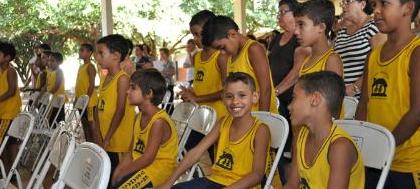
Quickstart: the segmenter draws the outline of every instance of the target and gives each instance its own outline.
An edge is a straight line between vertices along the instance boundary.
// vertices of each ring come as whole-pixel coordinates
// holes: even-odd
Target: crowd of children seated
[[[79,58],[83,61],[77,73],[75,100],[84,94],[90,96],[87,108],[81,118],[85,139],[102,147],[107,153],[111,161],[111,172],[108,188],[195,188],[202,189],[225,188],[260,188],[265,185],[266,176],[272,161],[270,144],[271,140],[269,127],[250,113],[256,111],[264,111],[282,115],[287,118],[291,127],[290,144],[291,158],[279,164],[278,170],[272,184],[274,188],[333,189],[349,188],[354,189],[375,188],[381,171],[364,167],[363,156],[359,147],[345,130],[337,126],[333,120],[340,119],[344,95],[361,95],[355,119],[381,125],[392,133],[396,143],[396,150],[384,189],[420,189],[420,39],[411,26],[419,11],[420,2],[416,0],[344,0],[339,4],[345,8],[339,29],[333,31],[335,20],[335,6],[330,0],[310,0],[300,3],[293,0],[284,0],[279,3],[278,23],[286,29],[283,33],[275,33],[265,45],[239,32],[238,26],[231,18],[204,10],[193,15],[189,24],[190,31],[194,38],[188,41],[186,66],[193,69],[192,85],[180,87],[179,97],[184,101],[209,106],[215,110],[217,119],[214,126],[207,135],[192,131],[185,147],[187,152],[181,160],[177,161],[179,147],[178,128],[170,116],[173,110],[172,105],[162,110],[160,105],[169,90],[171,102],[176,97],[174,91],[176,66],[170,59],[170,51],[166,48],[159,49],[160,59],[150,56],[150,48],[143,44],[133,45],[132,41],[119,34],[112,34],[98,39],[95,44],[84,43],[80,45]],[[12,121],[19,113],[22,105],[18,83],[18,75],[12,64],[17,54],[13,42],[0,42],[0,141],[4,138]],[[63,63],[63,54],[53,51],[46,43],[36,47],[30,66],[32,85],[21,91],[37,91],[67,98],[64,85],[65,75],[59,65]],[[363,53],[364,64],[353,81],[349,82],[349,56],[361,50],[350,48],[358,45],[341,41],[342,36],[362,35],[365,30],[387,38],[372,45]],[[203,177],[180,183],[179,178],[204,155],[209,156],[212,165]],[[372,15],[365,13],[358,31],[348,32],[353,26],[348,19],[352,17],[351,10],[362,11],[370,4]],[[13,140],[7,147],[2,159],[8,168],[16,155],[18,140]],[[59,122],[65,119],[65,108],[51,110]],[[283,93],[290,89],[291,99],[283,101]],[[367,44],[372,36],[365,38],[353,42]],[[100,79],[99,88],[95,88],[95,78],[98,73]],[[269,68],[280,69],[282,79]],[[295,46],[286,49],[290,39]],[[276,57],[291,59],[277,61]],[[129,59],[134,50],[135,58]],[[289,65],[273,65],[285,62]],[[277,75],[273,83],[272,75]],[[290,54],[275,55],[286,52]]]

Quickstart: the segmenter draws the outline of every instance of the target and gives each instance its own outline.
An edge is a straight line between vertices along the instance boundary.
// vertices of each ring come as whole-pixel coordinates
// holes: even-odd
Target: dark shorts
[[[387,179],[385,183],[384,189],[420,189],[420,171],[412,173],[405,173],[393,171],[390,171],[388,174]],[[368,189],[375,189],[381,173],[381,170],[371,168],[367,168],[366,171],[366,181],[365,188]]]
[[[187,182],[179,183],[173,186],[172,189],[220,189],[225,187],[225,186],[212,181],[204,177],[200,178],[198,178]]]

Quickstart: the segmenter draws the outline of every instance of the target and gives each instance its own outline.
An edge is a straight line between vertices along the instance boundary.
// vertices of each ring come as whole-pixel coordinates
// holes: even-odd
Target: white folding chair
[[[211,131],[214,126],[216,122],[217,117],[216,113],[214,109],[208,106],[203,105],[194,111],[190,119],[185,132],[179,146],[179,151],[178,160],[182,159],[184,153],[186,153],[185,145],[187,141],[192,130],[193,130],[200,133],[204,135],[206,135]],[[197,162],[190,170],[188,174],[187,181],[192,179],[195,172],[198,171],[198,173],[199,177],[200,177],[204,176],[203,172],[199,166]]]
[[[199,106],[198,104],[191,102],[182,102],[176,106],[171,116],[171,119],[175,122],[178,134],[178,138],[181,139],[184,133],[185,129],[186,126],[193,113]]]
[[[62,189],[67,186],[74,189],[106,189],[108,184],[110,173],[111,166],[110,164],[110,160],[106,152],[102,148],[97,145],[93,143],[88,142],[84,142],[76,147],[76,149],[72,156],[71,156],[67,166],[64,169],[60,170],[60,175],[56,183],[51,187],[54,189]]]
[[[162,100],[161,107],[161,109],[165,109],[170,105],[172,104],[168,101],[170,101],[171,93],[169,90],[167,90]]]
[[[2,178],[0,181],[0,188],[8,188],[10,184],[10,181],[13,175],[16,175],[17,184],[19,189],[23,189],[21,177],[17,169],[18,164],[23,153],[24,148],[28,141],[34,126],[34,121],[35,119],[33,115],[29,113],[20,113],[13,121],[2,144],[0,148],[0,157],[3,153],[7,143],[11,136],[21,141],[18,152],[14,161],[8,173],[7,174],[4,165],[3,160],[0,159],[0,167]]]
[[[350,120],[354,119],[358,104],[358,99],[354,97],[346,96],[345,96],[343,100],[343,105],[344,117],[342,119]]]
[[[34,188],[42,188],[43,183],[44,179],[48,172],[51,165],[53,165],[54,166],[56,170],[60,170],[64,168],[69,165],[68,164],[69,160],[74,151],[75,147],[75,139],[72,133],[67,131],[61,131],[58,135],[52,146],[51,151],[48,158],[45,162],[40,172],[34,172],[31,178],[31,180],[33,176],[36,181],[34,185]],[[30,184],[27,185],[27,189],[31,188]]]
[[[31,93],[28,99],[28,101],[26,105],[23,110],[27,112],[34,112],[34,111],[36,108],[35,102],[38,97],[39,97],[40,93],[39,91],[34,91],[36,92]]]
[[[271,184],[280,159],[283,152],[284,147],[286,143],[289,131],[289,126],[287,121],[283,116],[276,114],[275,114],[268,112],[259,111],[257,112],[252,112],[252,115],[258,118],[259,119],[269,127],[271,136],[271,148],[277,149],[277,151],[274,159],[270,168],[270,171],[263,189],[268,189],[273,188]]]
[[[66,122],[70,124],[66,124],[67,128],[65,129],[72,131],[77,141],[85,141],[85,139],[83,129],[81,125],[81,118],[85,112],[89,102],[89,96],[85,95],[81,95],[83,96],[78,97],[76,102],[72,108],[70,109],[68,114],[66,117]]]
[[[395,148],[395,141],[393,136],[390,131],[383,127],[379,125],[367,122],[355,120],[336,120],[335,123],[349,133],[352,137],[354,141],[358,146],[361,152],[365,166],[382,170],[381,175],[376,188],[378,189],[382,189],[384,185],[393,159]]]

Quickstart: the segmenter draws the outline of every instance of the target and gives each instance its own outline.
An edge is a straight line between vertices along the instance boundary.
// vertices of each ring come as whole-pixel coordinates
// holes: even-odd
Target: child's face
[[[201,32],[202,32],[202,28],[201,26],[196,24],[197,25],[194,25],[190,27],[190,31],[193,36],[195,42],[199,48],[202,48],[201,37],[202,39]]]
[[[137,56],[138,57],[143,56],[143,50],[139,47],[135,47],[134,52],[136,57]]]
[[[169,59],[169,55],[164,52],[165,51],[160,51],[160,58],[163,60],[168,60]]]
[[[48,65],[49,63],[48,64],[50,56],[47,54],[43,52],[42,54],[41,52],[41,63],[44,67]]]
[[[320,37],[324,35],[324,29],[326,28],[321,27],[325,24],[319,24],[315,25],[313,21],[306,16],[298,16],[300,17],[295,17],[296,23],[295,34],[298,40],[299,44],[303,47],[309,47]]]
[[[306,124],[307,117],[312,113],[310,113],[311,103],[311,95],[306,94],[306,93],[301,87],[299,83],[294,87],[293,94],[293,99],[291,103],[289,104],[288,108],[290,112],[290,116],[291,122],[293,126],[297,125],[297,126]]]
[[[119,53],[113,52],[115,53],[111,53],[109,49],[105,44],[101,43],[99,43],[98,45],[97,43],[96,54],[95,59],[102,68],[106,69],[110,68],[113,64],[113,63],[118,62],[118,63],[120,62],[120,58]]]
[[[85,59],[90,58],[91,54],[91,52],[85,48],[80,48],[79,51],[79,58],[81,59]]]
[[[55,70],[58,66],[59,65],[57,61],[51,56],[50,55],[48,62],[48,67],[53,70]]]
[[[240,81],[232,83],[230,83],[225,86],[224,89],[223,97],[224,103],[229,112],[234,118],[237,117],[241,117],[248,113],[250,113],[253,103],[254,104],[258,102],[258,94],[250,89],[249,86],[244,83]]]
[[[130,81],[130,86],[127,92],[128,100],[130,105],[139,105],[144,101],[144,97],[141,88],[137,85],[131,82]]]
[[[372,5],[374,8],[374,17],[375,23],[379,30],[384,33],[389,33],[395,30],[400,25],[402,20],[407,18],[411,20],[412,8],[410,8],[409,4],[413,2],[410,2],[403,4],[400,3],[400,0],[374,0],[372,1]]]
[[[8,63],[10,60],[10,56],[5,55],[4,53],[0,51],[0,65],[2,65]]]

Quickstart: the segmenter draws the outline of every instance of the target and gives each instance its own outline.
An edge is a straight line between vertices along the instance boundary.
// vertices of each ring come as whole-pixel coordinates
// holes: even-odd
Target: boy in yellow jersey
[[[254,105],[252,111],[266,111],[274,113],[278,113],[277,107],[277,103],[269,66],[265,48],[257,42],[246,37],[239,33],[237,24],[230,18],[225,16],[216,16],[215,18],[211,19],[204,25],[202,33],[203,38],[205,37],[214,48],[221,50],[221,53],[227,53],[230,57],[227,61],[227,74],[234,72],[243,72],[249,74],[253,78],[256,83],[256,90],[260,97],[259,99],[259,103]]]
[[[96,131],[94,137],[98,144],[100,144],[107,152],[111,161],[111,177],[119,161],[119,153],[130,152],[129,145],[132,140],[132,136],[134,117],[135,116],[134,107],[128,104],[126,91],[129,89],[129,75],[119,67],[125,58],[128,52],[128,46],[126,40],[123,36],[116,34],[103,37],[96,42],[96,58],[99,65],[103,68],[109,71],[105,78],[102,79],[100,85],[99,90],[97,110],[94,114],[95,122],[94,127]]]
[[[332,26],[334,22],[334,17],[335,11],[334,4],[328,0],[315,0],[311,1],[307,1],[300,6],[294,13],[296,24],[295,34],[301,47],[311,47],[311,55],[305,59],[303,64],[300,69],[299,75],[302,75],[314,72],[326,70],[334,72],[341,76],[343,75],[343,68],[341,60],[338,54],[335,53],[333,49],[329,44],[328,40],[328,36],[332,29]]]
[[[86,140],[86,141],[93,142],[92,130],[93,118],[93,112],[96,107],[97,103],[97,93],[95,89],[95,81],[96,71],[95,67],[91,61],[91,57],[94,50],[92,44],[83,43],[79,50],[79,58],[83,60],[84,63],[79,67],[78,73],[76,81],[75,92],[75,103],[81,95],[89,95],[89,100],[88,105],[81,119]]]
[[[10,65],[10,62],[15,59],[16,51],[14,45],[10,43],[6,42],[0,42],[0,142],[2,142],[5,136],[12,121],[17,115],[21,110],[21,101],[20,94],[17,83],[18,79],[16,70]],[[5,162],[6,171],[8,171],[14,160],[17,154],[18,144],[17,140],[11,140],[14,142],[8,143],[7,148],[8,152],[3,154]]]
[[[227,56],[221,53],[217,50],[213,48],[206,38],[202,38],[201,33],[203,25],[211,18],[215,17],[214,13],[208,10],[203,10],[194,15],[191,19],[190,24],[190,31],[194,37],[194,40],[199,48],[203,48],[194,55],[193,56],[192,63],[194,67],[194,77],[192,89],[182,88],[181,96],[183,100],[188,102],[190,101],[195,102],[201,105],[207,105],[215,109],[217,116],[217,120],[224,116],[228,113],[226,108],[222,101],[223,81],[226,75],[226,66]],[[196,146],[204,136],[198,132],[192,131],[185,147],[189,150]],[[214,149],[212,145],[208,150],[211,161],[214,161]]]
[[[64,77],[63,72],[59,66],[60,65],[61,65],[63,61],[63,57],[61,53],[55,52],[51,52],[51,53],[48,60],[48,67],[46,77],[46,84],[42,90],[44,93],[45,91],[50,93],[54,96],[62,95],[65,97]],[[50,116],[49,121],[50,125],[52,125],[55,117],[58,112],[58,117],[57,118],[56,123],[59,123],[60,121],[64,121],[65,115],[64,104],[59,113],[57,108],[52,108],[52,112]],[[53,125],[54,128],[57,125]]]
[[[379,30],[383,33],[387,34],[388,39],[383,45],[373,49],[370,54],[365,68],[362,94],[357,113],[356,118],[360,120],[366,120],[383,126],[392,132],[396,142],[396,148],[395,153],[389,174],[384,188],[389,189],[415,188],[420,189],[420,72],[420,38],[414,34],[410,27],[412,19],[419,13],[419,0],[390,0],[384,1],[374,0],[374,19]],[[371,174],[375,176],[376,171],[369,170],[367,180],[368,188],[375,188],[379,176],[376,173],[376,178],[371,178]]]
[[[126,153],[116,169],[112,178],[113,188],[138,188],[136,189],[149,188],[161,185],[172,173],[176,166],[176,160],[178,149],[178,145],[177,132],[174,123],[165,111],[156,107],[161,103],[166,91],[166,83],[164,77],[155,69],[143,69],[135,72],[131,77],[130,87],[128,91],[128,99],[130,104],[138,106],[140,113],[136,116],[133,131],[131,132],[133,136],[130,147],[130,152]]]
[[[189,151],[171,176],[160,188],[165,189],[171,188],[176,189],[207,189],[230,188],[260,188],[260,183],[264,175],[269,158],[270,132],[268,127],[259,120],[251,115],[252,105],[258,103],[259,96],[256,90],[255,84],[251,76],[245,73],[239,72],[234,72],[229,75],[225,81],[223,98],[229,114],[217,121],[211,132],[195,147]],[[213,144],[217,144],[216,156],[216,160],[212,167],[212,174],[209,176],[178,184],[172,187],[172,185],[178,178],[181,175],[196,162],[198,161],[200,156]]]
[[[339,114],[345,93],[345,88],[343,79],[335,73],[330,71],[322,71],[307,74],[301,77],[295,87],[293,93],[293,99],[289,107],[292,125],[304,125],[300,130],[298,137],[294,139],[292,161],[285,189],[295,189],[299,188],[310,189],[324,189],[328,188],[341,189],[364,189],[365,177],[364,166],[361,155],[356,144],[353,142],[351,137],[342,129],[338,127],[332,122],[332,118]]]

